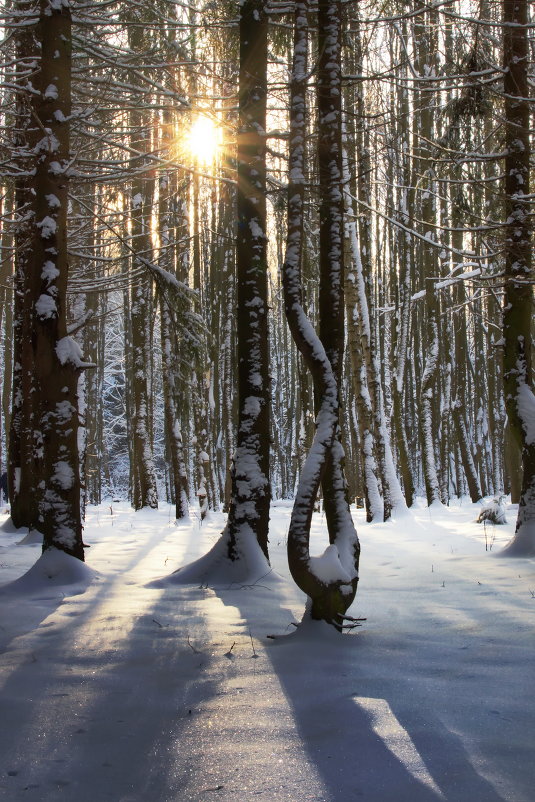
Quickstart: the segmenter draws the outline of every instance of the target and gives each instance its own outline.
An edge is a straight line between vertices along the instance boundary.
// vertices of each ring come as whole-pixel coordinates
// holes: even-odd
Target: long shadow
[[[132,616],[121,618],[111,602],[102,608],[76,599],[64,603],[73,610],[47,647],[47,629],[40,631],[33,661],[22,664],[12,674],[3,690],[3,721],[17,724],[0,728],[0,799],[78,802],[184,802],[239,799],[248,802],[258,799],[327,802],[364,799],[368,802],[507,802],[473,766],[462,738],[450,730],[434,712],[440,700],[431,700],[430,691],[411,684],[426,679],[424,667],[412,672],[409,655],[396,654],[388,639],[369,632],[311,643],[297,635],[258,647],[262,659],[270,662],[286,699],[279,716],[288,718],[287,730],[321,780],[325,793],[319,797],[303,778],[299,795],[287,796],[292,763],[269,767],[269,741],[243,745],[256,737],[254,719],[271,700],[261,699],[249,714],[253,724],[244,736],[228,717],[239,703],[241,666],[213,639],[210,602],[236,607],[236,626],[244,634],[252,627],[255,637],[273,630],[269,622],[277,602],[276,591],[266,596],[262,619],[252,615],[248,592],[232,589],[214,591],[174,585],[139,596],[139,611],[129,632],[124,630]],[[239,784],[229,782],[235,767],[227,765],[224,786],[209,761],[219,753],[219,764],[232,762],[233,752],[254,780],[246,787],[242,771]],[[267,772],[280,776],[280,784],[261,795],[253,775]],[[115,584],[111,580],[99,588],[98,598],[105,603]],[[293,619],[290,611],[280,606],[275,616],[279,624]],[[228,733],[230,742],[223,745],[220,732]],[[217,725],[218,709],[227,719]],[[138,603],[134,585],[130,605]]]
[[[10,647],[14,639],[31,631],[37,627],[50,615],[55,612],[62,602],[65,594],[59,592],[44,594],[37,591],[29,596],[13,590],[14,581],[0,583],[0,668],[5,665],[6,659],[3,655]],[[24,549],[30,548],[36,562],[41,553],[41,548],[33,545],[28,545],[19,547]],[[7,544],[6,548],[19,548],[18,542],[24,536],[17,530],[17,539],[13,543]]]
[[[38,633],[33,661],[20,665],[7,681],[2,694],[3,725],[0,729],[0,798],[14,802],[33,800],[40,802],[92,802],[106,800],[113,802],[163,802],[186,800],[183,791],[189,781],[189,766],[177,758],[183,733],[198,715],[204,701],[217,695],[217,684],[203,671],[211,662],[210,649],[198,643],[207,626],[197,604],[205,599],[207,590],[168,588],[163,594],[154,591],[126,637],[121,618],[115,631],[112,614],[103,621],[91,619],[90,609],[67,621],[48,646],[46,630]],[[92,637],[98,638],[99,633],[111,633],[110,641],[92,650]],[[188,636],[191,631],[198,634],[191,642]]]
[[[161,544],[162,533],[158,527],[148,541],[140,543],[124,567],[123,575],[105,575],[83,596],[61,599],[61,605],[48,603],[40,619],[36,615],[33,628],[18,639],[16,654],[4,663],[6,680],[0,691],[2,722],[0,729],[0,800],[15,802],[32,799],[40,802],[109,800],[113,802],[166,802],[183,799],[182,792],[187,778],[177,773],[176,751],[171,746],[195,717],[200,703],[218,693],[204,669],[211,664],[210,649],[197,649],[187,636],[196,631],[200,639],[206,630],[205,619],[198,607],[210,591],[194,588],[147,591],[136,578],[123,576]],[[113,595],[119,594],[118,610],[113,609]],[[45,625],[37,626],[39,620],[49,615],[50,619]],[[119,605],[126,598],[124,610]]]
[[[328,794],[322,802],[364,799],[368,802],[475,802],[507,802],[475,768],[461,737],[449,729],[433,711],[434,705],[425,694],[411,684],[411,674],[403,676],[401,664],[396,676],[394,652],[388,653],[383,642],[377,649],[371,634],[348,635],[312,642],[296,634],[270,642],[265,651],[286,697],[300,740],[308,758],[319,774]],[[222,603],[238,606],[243,617],[247,620],[248,608],[239,592],[218,590]],[[389,661],[382,666],[378,659]],[[452,682],[451,693],[456,693]]]

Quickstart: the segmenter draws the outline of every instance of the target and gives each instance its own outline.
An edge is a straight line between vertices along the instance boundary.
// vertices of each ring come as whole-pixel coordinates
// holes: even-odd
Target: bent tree
[[[303,309],[300,271],[303,244],[304,162],[306,127],[307,37],[308,2],[297,2],[295,8],[294,52],[290,94],[290,123],[287,245],[283,270],[285,309],[292,335],[313,377],[316,402],[316,429],[312,445],[301,472],[288,535],[288,559],[292,577],[310,599],[309,608],[312,618],[326,621],[341,631],[346,612],[353,600],[357,589],[360,547],[347,502],[342,464],[343,453],[339,429],[340,396],[339,389],[344,318],[343,283],[343,226],[341,108],[341,3],[337,0],[320,0],[318,7],[318,83],[320,202],[320,337],[314,331]],[[323,483],[324,503],[329,533],[329,545],[321,557],[311,557],[309,550],[310,529],[314,504],[320,484]]]
[[[506,149],[505,166],[505,205],[506,227],[505,254],[505,290],[503,319],[504,371],[504,387],[506,408],[511,433],[521,450],[523,474],[515,536],[505,551],[512,555],[535,555],[535,397],[533,392],[532,357],[533,280],[531,247],[530,198],[530,142],[528,23],[528,0],[503,0],[504,50],[505,138]]]

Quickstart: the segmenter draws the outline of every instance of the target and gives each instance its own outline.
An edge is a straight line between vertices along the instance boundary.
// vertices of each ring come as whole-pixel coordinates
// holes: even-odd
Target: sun
[[[199,163],[206,165],[212,163],[215,159],[221,140],[221,130],[211,118],[203,115],[194,118],[187,139],[187,143],[188,149],[194,160]]]

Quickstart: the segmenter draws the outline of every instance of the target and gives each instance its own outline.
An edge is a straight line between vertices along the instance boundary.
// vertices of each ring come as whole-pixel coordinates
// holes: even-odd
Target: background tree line
[[[528,2],[366,3],[253,3],[265,26],[266,45],[256,72],[265,74],[267,132],[257,147],[267,170],[259,191],[266,204],[265,231],[240,254],[240,235],[257,231],[239,204],[245,107],[238,90],[244,79],[243,13],[232,3],[185,4],[164,0],[146,5],[13,0],[3,11],[1,216],[2,466],[8,467],[13,520],[43,529],[43,511],[49,510],[51,533],[80,475],[82,516],[64,524],[74,534],[80,556],[83,504],[100,502],[104,495],[129,495],[135,507],[156,506],[160,497],[175,503],[177,517],[231,507],[232,460],[247,409],[238,400],[253,397],[254,370],[240,380],[240,366],[248,355],[236,340],[236,328],[254,325],[255,299],[243,295],[236,263],[250,258],[264,236],[265,254],[258,252],[265,283],[263,385],[270,494],[292,499],[314,437],[319,394],[286,325],[282,274],[293,183],[290,116],[302,113],[301,299],[303,310],[324,341],[333,327],[330,298],[321,292],[322,210],[327,186],[322,178],[321,61],[325,46],[318,16],[331,6],[340,17],[340,146],[338,186],[343,212],[342,350],[338,367],[340,430],[349,500],[365,505],[368,520],[387,518],[423,493],[430,504],[468,493],[473,500],[507,491],[526,508],[535,506],[531,359],[533,286],[530,237],[533,199],[529,189],[533,111],[533,25]],[[300,78],[301,113],[291,104],[298,12],[307,19],[307,70]],[[219,134],[214,158],[194,154],[187,135],[199,114],[213,121]]]

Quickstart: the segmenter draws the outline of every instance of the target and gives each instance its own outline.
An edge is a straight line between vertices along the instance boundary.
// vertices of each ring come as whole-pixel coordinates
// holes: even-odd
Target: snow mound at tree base
[[[52,599],[60,597],[78,595],[84,592],[93,581],[96,575],[95,571],[76,558],[60,550],[53,548],[49,548],[41,555],[37,561],[24,575],[0,589],[0,593],[26,596],[42,599]]]
[[[313,619],[307,608],[300,623],[286,633],[269,636],[270,644],[298,644],[299,648],[310,647],[311,655],[317,653],[318,643],[328,644],[329,648],[335,649],[343,642],[343,648],[353,648],[354,642],[354,633],[346,632],[342,633],[330,624],[322,620]]]
[[[15,533],[19,531],[19,528],[15,526],[10,515],[0,526],[0,531],[6,533]]]
[[[498,555],[506,557],[535,557],[535,522],[530,521],[521,524],[513,538]]]
[[[19,540],[17,545],[21,546],[28,545],[42,545],[43,539],[42,533],[35,529],[30,529],[20,542]]]
[[[228,536],[225,531],[206,555],[176,570],[169,576],[151,583],[149,587],[161,587],[174,584],[183,585],[194,584],[215,587],[234,585],[250,585],[258,583],[265,585],[283,582],[282,578],[273,570],[256,542],[247,540],[242,543],[238,551],[238,559],[231,560],[228,555]]]

